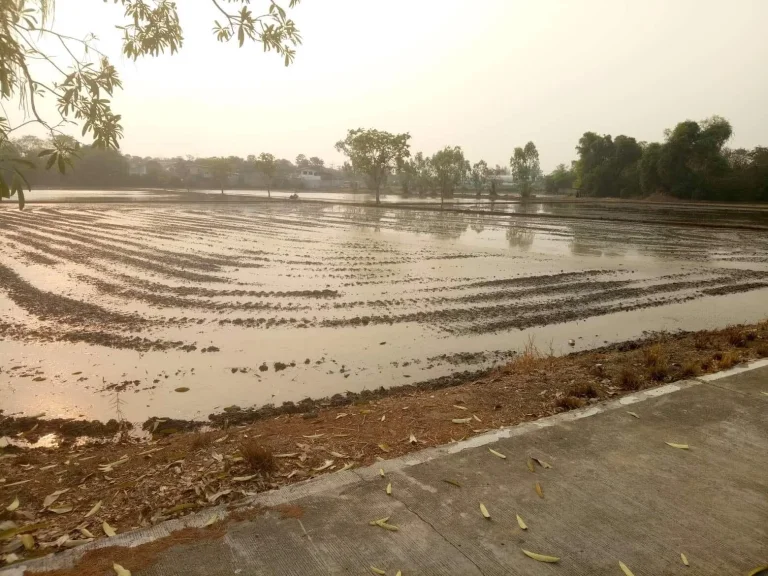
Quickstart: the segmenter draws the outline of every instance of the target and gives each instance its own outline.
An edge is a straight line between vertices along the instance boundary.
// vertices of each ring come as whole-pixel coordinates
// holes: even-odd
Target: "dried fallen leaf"
[[[46,508],[50,507],[62,494],[66,493],[70,489],[65,489],[61,490],[58,490],[46,496],[43,503],[43,507]]]
[[[527,530],[527,526],[523,520],[520,515],[516,515],[517,520],[518,524],[522,530]]]
[[[535,472],[535,467],[533,459],[529,457],[527,460],[527,466],[530,472]]]
[[[329,451],[329,454],[337,458],[343,458],[341,459],[348,458],[349,458],[349,456],[345,454],[334,451]]]
[[[686,566],[689,566],[689,563],[687,558],[685,554],[683,553],[680,554],[682,563]]]
[[[318,434],[310,435],[303,435],[304,438],[311,439],[311,440],[318,439],[324,436],[326,434],[322,433],[316,433]]]
[[[410,435],[409,442],[414,445],[417,444],[417,440],[414,434],[412,432]]]
[[[78,530],[81,534],[87,538],[95,538],[95,537],[87,528],[83,527],[79,527]]]
[[[29,551],[33,549],[35,545],[35,541],[33,536],[29,534],[20,535],[20,539],[25,549]]]
[[[623,562],[619,562],[619,566],[623,572],[626,576],[635,576],[632,572]]]
[[[759,566],[748,573],[747,576],[764,576],[765,573],[768,572],[768,563],[767,565]]]
[[[14,553],[10,553],[4,557],[6,564],[11,564],[18,561],[19,557]]]
[[[637,419],[640,419],[640,417],[637,413],[629,411],[626,413],[632,416]]]
[[[380,468],[379,471],[381,477],[385,477],[385,473],[383,469],[384,468]]]
[[[386,575],[386,573],[385,571],[380,569],[373,566],[370,566],[370,570],[374,573],[380,575]]]
[[[299,456],[299,453],[285,453],[283,454],[279,454],[275,455],[275,458],[294,458]]]
[[[204,525],[204,527],[207,527],[212,525],[219,521],[219,515],[220,514],[216,513],[209,518]]]
[[[668,446],[679,449],[685,450],[689,450],[689,445],[685,444],[680,444],[668,442],[665,442]]]
[[[374,525],[378,526],[389,531],[399,531],[399,527],[398,526],[387,523],[388,518],[385,520],[378,520],[374,521]]]
[[[484,518],[488,519],[492,518],[491,517],[487,509],[483,503],[480,503],[479,507],[482,514]]]
[[[379,420],[383,422],[384,422],[386,418],[386,415],[382,415],[381,419]]]
[[[353,466],[354,468],[354,463],[350,462],[348,463],[347,463],[340,469],[337,471],[342,472],[351,469]]]
[[[387,453],[391,451],[390,447],[386,444],[384,443],[380,443],[382,444],[378,444],[378,446],[382,451],[387,452]]]
[[[544,495],[543,490],[539,482],[536,482],[535,487],[536,492],[539,496],[540,498],[544,498]]]
[[[104,464],[99,465],[99,470],[103,473],[112,472],[113,468],[122,464],[123,464],[129,460],[129,458],[127,455],[123,455],[120,459],[112,463]]]
[[[102,524],[102,529],[105,535],[110,538],[116,536],[116,530],[112,527],[105,521]]]
[[[387,485],[386,489],[386,493],[387,495],[391,495],[392,493],[392,486],[391,482]]]
[[[214,503],[221,497],[229,494],[233,491],[230,489],[226,489],[228,490],[223,490],[207,497],[208,501],[213,504]]]
[[[402,571],[398,570],[395,576],[402,576]]]
[[[12,512],[16,510],[19,507],[20,503],[18,497],[16,497],[12,503],[8,506],[7,505],[6,509],[8,512]]]
[[[85,516],[85,518],[87,518],[93,515],[97,512],[98,512],[101,507],[102,503],[102,501],[98,501],[93,507]]]
[[[68,513],[72,511],[74,507],[70,506],[63,506],[54,508],[49,507],[47,510],[54,513],[59,515]]]
[[[184,393],[189,391],[191,389],[187,387],[180,387],[175,389],[175,392],[180,393]]]
[[[522,552],[527,556],[531,558],[540,562],[549,563],[556,563],[560,561],[560,558],[552,556],[544,555],[532,552],[522,549]]]
[[[382,522],[386,523],[390,518],[391,517],[385,517],[385,518],[374,520],[369,521],[369,525],[374,526],[376,526],[378,522]]]
[[[476,421],[481,422],[483,421],[477,416],[478,415],[473,414],[473,417]]]
[[[506,459],[506,456],[503,454],[490,448],[489,447],[489,452],[498,457],[502,459]]]
[[[461,419],[452,419],[452,423],[459,424],[466,424],[470,422],[471,422],[472,418],[465,418]]]
[[[453,480],[447,479],[443,479],[443,482],[445,482],[454,486],[457,487],[461,488],[461,484],[458,482]]]
[[[255,474],[253,475],[245,476],[233,477],[233,482],[245,482],[249,481],[258,476],[259,475]]]
[[[459,409],[465,411],[467,410],[467,408],[463,406],[457,405],[453,405],[454,408]]]
[[[546,469],[551,469],[552,467],[551,465],[544,461],[538,458],[533,457],[532,460],[537,463],[542,467]]]
[[[131,576],[131,572],[128,570],[122,567],[121,565],[114,563],[113,568],[117,576]]]
[[[315,468],[312,470],[318,472],[323,471],[329,468],[334,464],[334,460],[325,460],[324,464],[319,467]]]

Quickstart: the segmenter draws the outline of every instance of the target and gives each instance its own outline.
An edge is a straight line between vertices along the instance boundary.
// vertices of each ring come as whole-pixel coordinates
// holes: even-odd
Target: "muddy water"
[[[275,202],[237,205],[191,204],[53,204],[0,212],[0,223],[9,246],[0,256],[0,407],[7,412],[110,419],[119,411],[134,422],[156,415],[199,419],[230,405],[250,406],[421,381],[459,371],[475,370],[503,362],[533,338],[540,348],[558,353],[641,336],[643,331],[709,328],[768,317],[768,235],[761,231],[581,219],[604,216],[605,206],[550,218],[544,213],[533,219],[476,213],[444,213],[397,208]],[[720,215],[717,222],[761,222],[762,212],[737,209]],[[637,219],[655,219],[654,207]]]

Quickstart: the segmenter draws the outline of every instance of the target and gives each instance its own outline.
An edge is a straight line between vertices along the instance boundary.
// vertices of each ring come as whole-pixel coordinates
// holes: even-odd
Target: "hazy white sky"
[[[78,36],[93,30],[122,75],[124,89],[114,101],[126,128],[122,151],[143,156],[210,155],[247,155],[267,151],[293,160],[298,153],[321,156],[329,163],[342,161],[333,146],[350,128],[369,127],[412,134],[412,150],[430,154],[446,145],[461,145],[470,161],[506,164],[514,147],[535,141],[545,170],[575,157],[574,145],[584,131],[633,135],[640,140],[661,140],[663,129],[687,118],[698,120],[716,113],[726,117],[734,126],[733,146],[768,145],[768,0],[304,0],[292,13],[304,38],[294,65],[286,69],[275,54],[264,54],[258,45],[217,44],[210,31],[217,12],[208,0],[177,0],[186,38],[181,54],[131,62],[120,56],[120,32],[113,27],[122,20],[122,9],[100,0],[56,0],[56,28]],[[255,9],[267,0],[251,0]]]

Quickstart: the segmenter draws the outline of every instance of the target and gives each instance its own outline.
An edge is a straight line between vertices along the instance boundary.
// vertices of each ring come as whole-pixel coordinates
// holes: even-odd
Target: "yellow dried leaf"
[[[640,419],[640,417],[637,413],[629,411],[626,413],[632,416],[637,419]]]
[[[527,556],[531,558],[540,562],[549,563],[556,563],[560,561],[560,558],[552,556],[544,555],[532,552],[522,549],[522,552]]]
[[[748,576],[760,576],[767,571],[768,571],[768,564],[766,565],[760,566],[750,571],[747,575]]]
[[[462,419],[458,418],[456,419],[452,419],[452,423],[459,424],[466,424],[470,422],[471,422],[472,418],[464,418]]]
[[[390,448],[387,444],[383,443],[379,444],[378,443],[378,447],[383,451],[386,452],[390,452],[391,449]]]
[[[402,572],[399,570],[398,570],[395,576],[402,576]]]
[[[8,512],[12,512],[16,510],[19,506],[20,502],[17,496],[12,503],[8,506],[7,505],[6,509]]]
[[[448,479],[444,479],[443,481],[456,487],[457,487],[461,488],[461,484],[459,482],[452,480]]]
[[[112,537],[116,536],[116,532],[114,528],[112,528],[105,520],[102,525],[103,532],[104,532],[106,536],[111,537]]]
[[[85,518],[87,518],[93,515],[97,512],[98,512],[101,507],[102,503],[102,501],[98,501],[93,507],[85,516]]]
[[[315,468],[313,468],[313,471],[317,471],[319,472],[324,470],[328,468],[333,465],[334,461],[332,460],[326,460],[322,466]]]
[[[373,520],[369,522],[369,525],[374,526],[376,526],[379,522],[383,522],[386,523],[390,518],[391,517],[386,517],[381,519],[375,520]]]
[[[386,418],[386,415],[382,415],[381,419],[379,420],[383,422],[384,422]]]
[[[113,568],[117,576],[131,576],[131,572],[120,565],[115,563],[114,565],[113,563]]]
[[[218,513],[213,515],[212,515],[204,525],[204,527],[208,527],[214,524],[219,521],[219,517]]]
[[[684,450],[689,450],[689,445],[685,444],[680,444],[668,442],[664,442],[671,447]]]
[[[467,410],[467,408],[463,406],[457,405],[453,405],[454,408],[459,409],[465,411]]]
[[[689,563],[687,558],[685,554],[683,553],[680,554],[682,563],[686,566],[689,566]]]
[[[233,482],[247,482],[258,476],[255,474],[253,475],[245,476],[233,477]]]
[[[527,530],[527,526],[523,520],[520,515],[516,515],[517,520],[518,524],[522,530]]]
[[[482,514],[484,518],[488,519],[492,518],[491,517],[487,509],[483,503],[480,503],[479,507]]]
[[[373,566],[370,566],[370,570],[375,574],[382,575],[386,575],[386,573],[385,571],[380,569]]]
[[[376,520],[375,525],[390,531],[398,531],[399,527],[395,525],[390,524],[385,521],[381,520]]]
[[[544,498],[544,495],[543,490],[539,482],[536,482],[535,487],[536,492],[539,496],[540,498]]]
[[[490,448],[489,447],[489,452],[498,457],[502,459],[506,459],[506,456],[503,454]]]
[[[381,477],[385,477],[385,473],[383,469],[384,468],[380,468],[379,472]]]
[[[414,434],[412,433],[411,433],[409,438],[409,442],[414,445],[417,444],[417,440]]]
[[[527,466],[530,472],[535,472],[535,467],[533,459],[529,457],[527,460]]]
[[[35,541],[33,536],[29,534],[20,535],[20,539],[23,545],[26,550],[32,550],[35,545]]]
[[[59,515],[68,513],[72,511],[74,507],[70,506],[60,506],[62,507],[52,508],[48,508],[48,511],[52,512]]]
[[[476,421],[481,422],[483,421],[477,416],[478,415],[473,414],[473,417]]]
[[[366,415],[371,413],[371,410],[367,409],[362,409],[361,411],[360,409],[360,414]]]
[[[619,566],[623,572],[626,576],[635,576],[632,572],[623,562],[619,562]]]
[[[392,484],[390,483],[389,482],[386,488],[386,493],[387,495],[391,495],[392,493]]]
[[[70,489],[66,489],[62,490],[58,490],[46,496],[43,503],[43,507],[46,508],[50,507],[62,494],[66,493]]]
[[[80,527],[79,529],[78,527],[79,532],[87,538],[95,538],[95,537],[88,529],[84,527]]]

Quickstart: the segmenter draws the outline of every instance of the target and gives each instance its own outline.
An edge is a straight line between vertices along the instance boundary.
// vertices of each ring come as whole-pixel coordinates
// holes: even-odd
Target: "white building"
[[[320,188],[322,184],[322,178],[321,173],[319,170],[311,168],[302,168],[299,174],[299,178],[302,182],[304,187],[309,189],[316,188]]]

